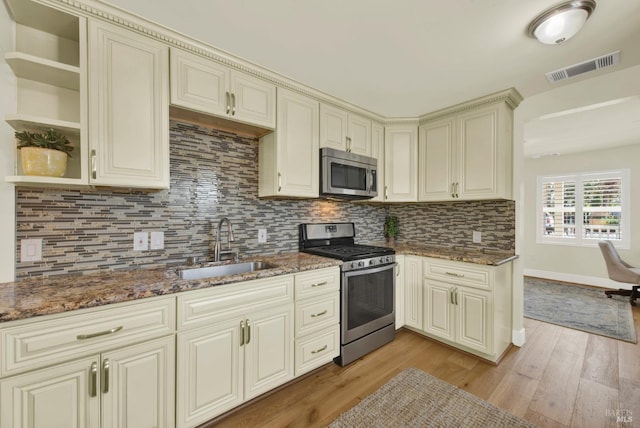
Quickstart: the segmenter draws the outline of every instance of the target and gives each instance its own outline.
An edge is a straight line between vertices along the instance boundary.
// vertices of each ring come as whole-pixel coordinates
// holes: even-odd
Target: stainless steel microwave
[[[369,199],[377,196],[377,159],[331,148],[324,147],[320,149],[320,196],[337,199]]]

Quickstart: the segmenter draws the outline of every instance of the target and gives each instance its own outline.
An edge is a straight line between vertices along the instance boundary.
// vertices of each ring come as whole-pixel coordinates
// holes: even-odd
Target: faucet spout
[[[221,252],[221,240],[222,228],[225,222],[227,225],[228,232],[227,235],[227,250],[223,253],[228,254],[233,253],[231,250],[231,244],[234,240],[233,227],[229,219],[225,217],[220,220],[216,234],[216,239],[214,247],[214,261],[220,261],[220,257],[223,252]]]

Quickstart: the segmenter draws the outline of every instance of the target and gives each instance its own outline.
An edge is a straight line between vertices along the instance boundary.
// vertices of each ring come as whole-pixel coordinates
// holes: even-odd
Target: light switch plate
[[[36,261],[42,261],[42,239],[38,238],[39,239],[23,239],[20,241],[21,257],[21,262]]]
[[[481,232],[479,231],[473,231],[473,235],[472,239],[473,243],[481,243]]]
[[[258,243],[266,243],[267,241],[267,229],[261,228],[263,229],[258,229]]]
[[[150,234],[150,246],[151,250],[164,249],[164,232],[162,231],[152,231]]]
[[[134,240],[133,247],[134,251],[145,251],[149,249],[148,241],[149,237],[149,236],[148,232],[135,232],[134,235]]]

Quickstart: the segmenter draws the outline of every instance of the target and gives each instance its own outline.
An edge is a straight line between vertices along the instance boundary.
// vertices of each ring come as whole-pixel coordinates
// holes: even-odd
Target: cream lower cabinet
[[[422,329],[423,310],[422,287],[422,271],[423,259],[422,257],[406,255],[404,265],[404,325],[418,329]]]
[[[43,317],[24,322],[8,323],[0,329],[2,341],[2,377],[0,381],[0,428],[23,428],[88,427],[92,428],[131,427],[173,427],[175,423],[175,339],[173,332],[175,325],[175,300],[164,298],[143,303],[117,305],[107,308]],[[144,340],[162,334],[166,336]],[[103,326],[113,327],[104,331]]]
[[[395,326],[396,330],[404,326],[405,322],[405,286],[404,288],[405,280],[405,255],[396,255],[396,269],[395,276],[396,274],[395,295]]]
[[[488,266],[434,259],[423,258],[423,326],[419,330],[430,336],[494,362],[498,360],[511,342],[511,267],[509,263],[498,266]]]
[[[275,131],[260,138],[259,147],[259,182],[258,193],[259,197],[319,197],[319,102],[308,97],[283,89],[277,89],[277,123]]]
[[[101,21],[89,20],[88,31],[88,63],[89,99],[88,108],[89,130],[89,146],[91,158],[90,185],[168,189],[170,184],[169,175],[169,49],[163,43],[121,27]]]
[[[300,273],[295,275],[295,375],[299,376],[332,361],[340,352],[340,271],[338,267]]]
[[[193,427],[205,422],[245,402],[292,379],[294,375],[294,354],[293,275],[285,275],[277,277],[215,287],[209,289],[185,293],[178,298],[177,379],[177,426],[182,427]]]

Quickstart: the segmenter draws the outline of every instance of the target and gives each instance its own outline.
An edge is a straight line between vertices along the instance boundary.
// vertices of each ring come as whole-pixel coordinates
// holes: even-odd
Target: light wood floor
[[[525,318],[526,344],[521,348],[512,348],[497,367],[406,330],[399,331],[394,341],[344,368],[334,365],[324,367],[310,376],[288,386],[216,422],[215,426],[230,427],[323,427],[378,388],[404,368],[415,367],[466,390],[541,427],[627,427],[640,426],[640,345],[611,339]],[[640,330],[640,308],[633,308],[636,333]],[[634,422],[616,423],[615,412],[622,416],[631,417]]]

